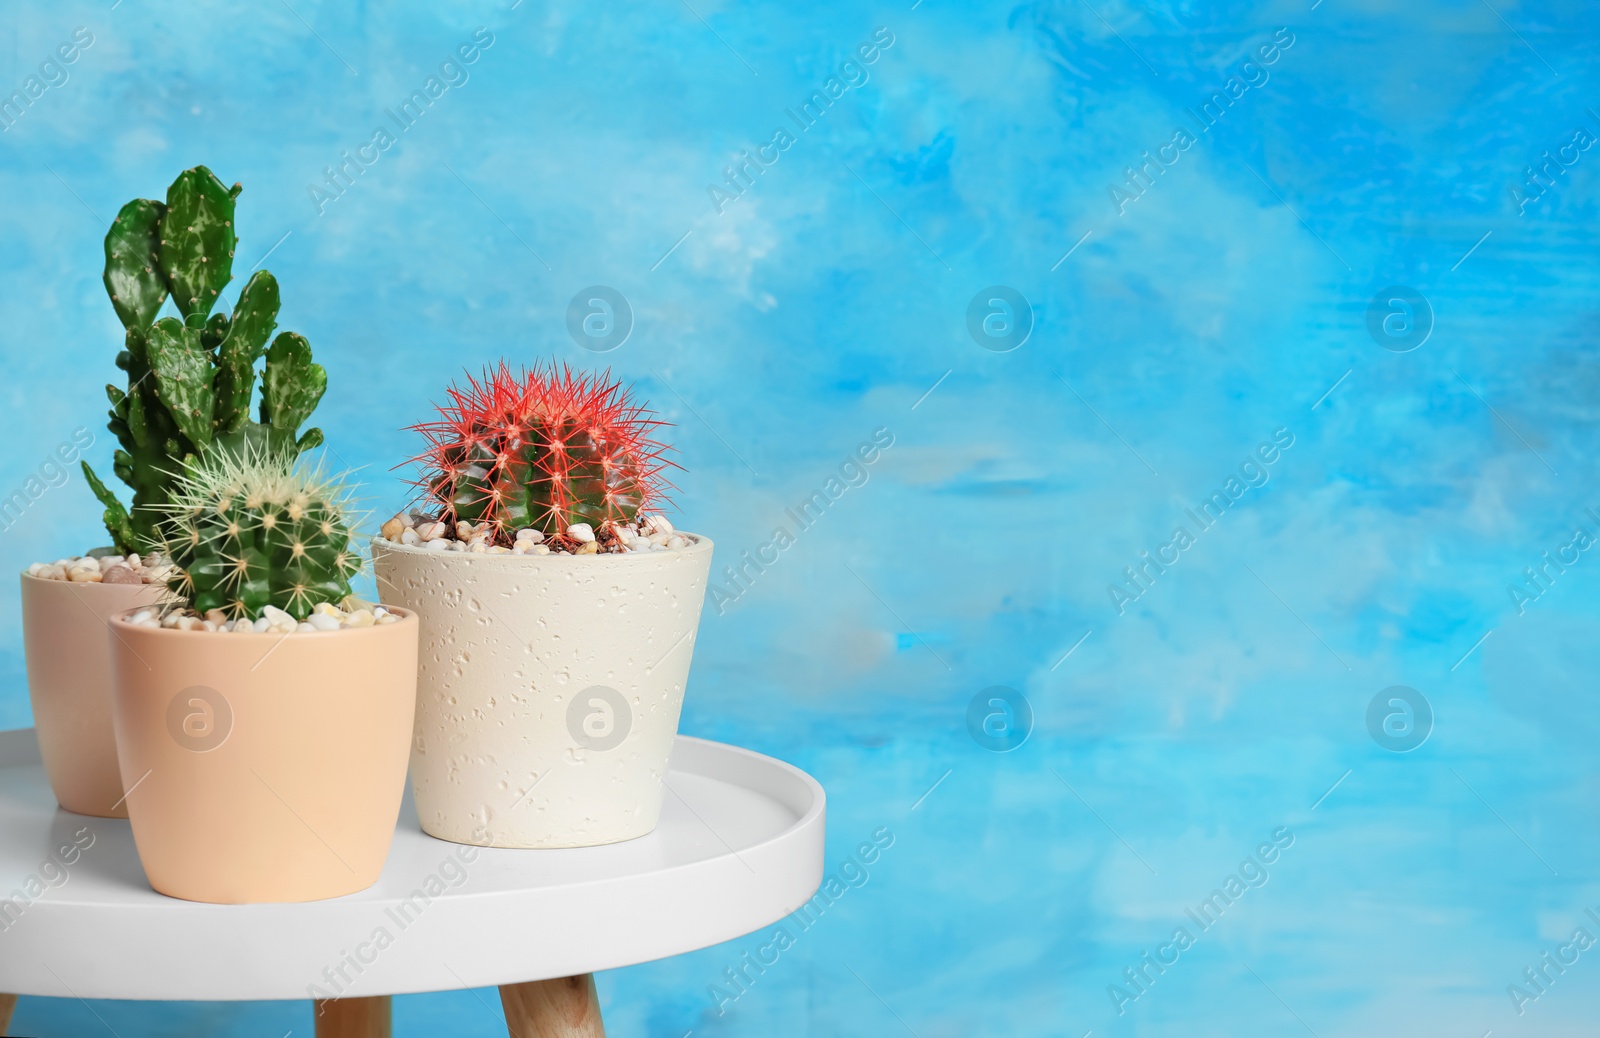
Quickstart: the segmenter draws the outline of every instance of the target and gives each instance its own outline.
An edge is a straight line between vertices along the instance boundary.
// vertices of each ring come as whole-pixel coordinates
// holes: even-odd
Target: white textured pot
[[[671,551],[576,556],[437,552],[374,539],[373,564],[383,600],[416,612],[420,618],[419,685],[410,765],[414,796],[422,830],[441,839],[476,845],[533,848],[590,846],[624,841],[650,833],[659,819],[667,761],[675,738],[712,556],[711,540],[689,534],[691,546]]]

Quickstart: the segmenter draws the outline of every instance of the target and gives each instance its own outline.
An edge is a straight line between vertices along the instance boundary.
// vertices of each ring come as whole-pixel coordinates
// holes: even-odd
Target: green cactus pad
[[[148,335],[147,348],[158,395],[179,430],[198,449],[211,442],[214,401],[213,381],[216,369],[201,343],[201,332],[183,326],[174,318],[165,318],[153,324]]]
[[[254,273],[242,290],[234,309],[229,339],[224,344],[225,348],[231,343],[241,355],[247,355],[251,364],[259,360],[265,352],[268,341],[275,326],[280,306],[280,291],[276,278],[265,270]]]
[[[137,199],[128,203],[121,209],[105,239],[105,266],[103,281],[119,318],[127,329],[146,330],[155,319],[168,294],[168,286],[159,261],[159,228],[166,209],[160,201]]]
[[[269,272],[259,271],[247,282],[235,307],[229,331],[219,350],[215,406],[215,426],[218,434],[236,431],[247,421],[255,377],[254,365],[261,356],[275,324],[280,303],[278,283]]]
[[[201,338],[202,346],[214,359],[228,334],[231,322],[227,314],[220,312],[211,315],[205,323]]]
[[[236,240],[234,225],[235,197],[204,165],[183,172],[169,188],[165,215],[160,224],[159,257],[175,303],[186,323],[206,318],[222,289],[229,283]]]
[[[292,433],[312,413],[326,388],[326,371],[313,362],[309,344],[301,335],[286,331],[275,339],[266,355],[261,406],[261,421]]]
[[[138,550],[130,517],[125,507],[107,488],[86,461],[81,463],[83,473],[94,495],[104,506],[104,523],[117,551],[124,555]]]

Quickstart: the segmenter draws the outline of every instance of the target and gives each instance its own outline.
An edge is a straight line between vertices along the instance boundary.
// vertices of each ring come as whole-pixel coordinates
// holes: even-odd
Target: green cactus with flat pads
[[[317,470],[296,464],[296,452],[252,446],[240,452],[212,448],[189,460],[164,509],[162,551],[178,568],[168,587],[198,613],[220,608],[231,618],[256,619],[267,605],[276,606],[303,621],[319,602],[339,604],[351,595],[350,579],[360,571],[363,560],[353,546],[346,484]]]
[[[106,238],[104,284],[125,330],[125,345],[116,362],[128,375],[127,390],[108,385],[110,428],[122,447],[114,453],[114,473],[134,490],[130,511],[84,463],[85,478],[105,509],[105,524],[118,552],[147,551],[157,543],[159,515],[186,460],[213,444],[239,452],[249,445],[305,451],[323,442],[320,429],[297,433],[326,390],[326,373],[312,361],[309,344],[301,336],[283,332],[269,352],[266,345],[276,325],[280,299],[277,282],[267,270],[254,273],[241,291],[231,314],[210,311],[231,278],[237,241],[233,215],[240,184],[228,189],[203,165],[182,172],[169,189],[166,202],[139,198],[122,207]],[[249,419],[258,363],[265,357],[260,423]],[[156,319],[169,295],[180,317]]]

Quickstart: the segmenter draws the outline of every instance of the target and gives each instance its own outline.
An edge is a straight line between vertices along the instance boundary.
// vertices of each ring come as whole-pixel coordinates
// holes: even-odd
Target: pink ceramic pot
[[[321,900],[360,891],[377,881],[390,847],[404,791],[416,696],[418,621],[409,612],[395,610],[401,622],[365,628],[287,634],[186,631],[129,624],[123,616],[112,619],[113,715],[116,742],[135,843],[148,880],[157,892],[193,901],[233,904]]]
[[[127,817],[116,754],[111,714],[110,615],[157,603],[165,589],[163,585],[80,583],[21,575],[22,616],[29,691],[43,765],[56,798],[64,810],[98,817]]]

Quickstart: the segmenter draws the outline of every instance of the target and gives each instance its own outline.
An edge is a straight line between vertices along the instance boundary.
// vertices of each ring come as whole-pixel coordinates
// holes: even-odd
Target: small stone
[[[401,517],[397,515],[384,523],[381,528],[381,535],[384,539],[394,542],[399,540],[406,527]]]
[[[138,570],[142,565],[141,556],[137,553],[130,553],[125,560],[125,564],[133,569]],[[154,555],[152,558],[156,558]]]
[[[320,631],[327,631],[338,630],[341,626],[339,617],[320,612],[313,612],[306,623],[310,628]]]
[[[255,628],[253,624],[250,620],[241,617],[233,622],[231,629],[236,633],[249,633],[254,632]]]
[[[101,577],[102,582],[110,584],[143,584],[143,578],[132,569],[125,565],[118,565],[109,568],[102,572]]]
[[[543,544],[535,544],[532,549],[532,554],[543,555],[547,555],[551,553],[550,548]]]
[[[655,532],[649,535],[648,540],[650,544],[665,547],[671,539],[671,534],[659,532]]]
[[[144,624],[145,622],[154,618],[154,614],[153,610],[145,609],[134,614],[128,618],[128,622],[135,624]]]
[[[422,541],[422,545],[426,550],[437,551],[446,551],[450,549],[451,542],[440,539]]]
[[[464,551],[466,548],[466,544],[458,540],[443,541],[449,550],[456,551]]]
[[[401,544],[414,546],[423,543],[417,532],[413,529],[404,529],[399,539]]]
[[[122,565],[125,561],[123,556],[117,555],[111,555],[107,556],[103,556],[93,560],[101,571],[102,573],[114,566]]]
[[[177,617],[175,628],[180,631],[192,631],[201,629],[202,621],[196,617],[188,615]]]
[[[67,579],[72,582],[101,582],[103,578],[97,566],[88,567],[78,566],[67,570]]]
[[[413,513],[402,513],[397,515],[404,527],[409,529],[415,527],[417,522],[417,516]]]
[[[278,633],[291,633],[298,629],[299,623],[292,615],[277,607],[269,605],[263,608],[262,617],[267,623],[267,630]]]
[[[593,540],[582,543],[573,554],[578,555],[598,554],[598,544]]]
[[[489,546],[485,540],[475,538],[467,544],[466,550],[473,553],[486,553]]]
[[[652,514],[644,518],[640,527],[652,534],[664,534],[669,535],[674,532],[674,528],[664,515],[658,514]]]
[[[678,549],[687,547],[689,543],[687,539],[681,535],[674,534],[667,542],[667,547],[671,549]]]
[[[458,538],[463,541],[467,541],[473,538],[479,532],[472,522],[462,520],[457,522],[456,527],[456,534]]]
[[[395,614],[385,613],[375,617],[375,624],[381,625],[399,622],[401,618]]]
[[[511,553],[513,549],[498,545],[493,545],[487,548],[488,553],[500,554]]]
[[[170,629],[175,628],[180,618],[180,614],[175,612],[164,615],[161,619],[161,627]]]
[[[207,611],[204,615],[204,619],[212,622],[216,624],[220,624],[228,622],[228,617],[222,609],[218,608],[214,608]]]
[[[318,614],[331,616],[337,619],[342,618],[345,613],[332,603],[322,602],[314,606],[312,612],[314,616]]]
[[[576,523],[569,526],[566,532],[568,536],[584,543],[595,543],[596,536],[590,524],[584,523]]]
[[[256,633],[263,633],[268,631],[270,622],[264,615],[257,618],[251,626],[251,630]]]
[[[447,528],[444,522],[432,522],[423,524],[418,530],[418,534],[424,542],[431,542],[446,536]]]
[[[295,630],[300,633],[313,633],[319,629],[306,620],[298,624]]]
[[[540,543],[545,539],[545,535],[541,530],[530,527],[525,527],[516,531],[515,540],[520,541],[524,541],[534,544]]]
[[[46,568],[45,564],[39,563],[34,563],[29,566],[26,572],[29,576],[38,577],[43,573]]]
[[[371,611],[364,609],[360,609],[351,613],[345,621],[343,626],[350,628],[361,628],[373,626],[376,619]]]
[[[200,628],[208,632],[216,632],[219,628],[218,623],[209,619],[201,621]]]

